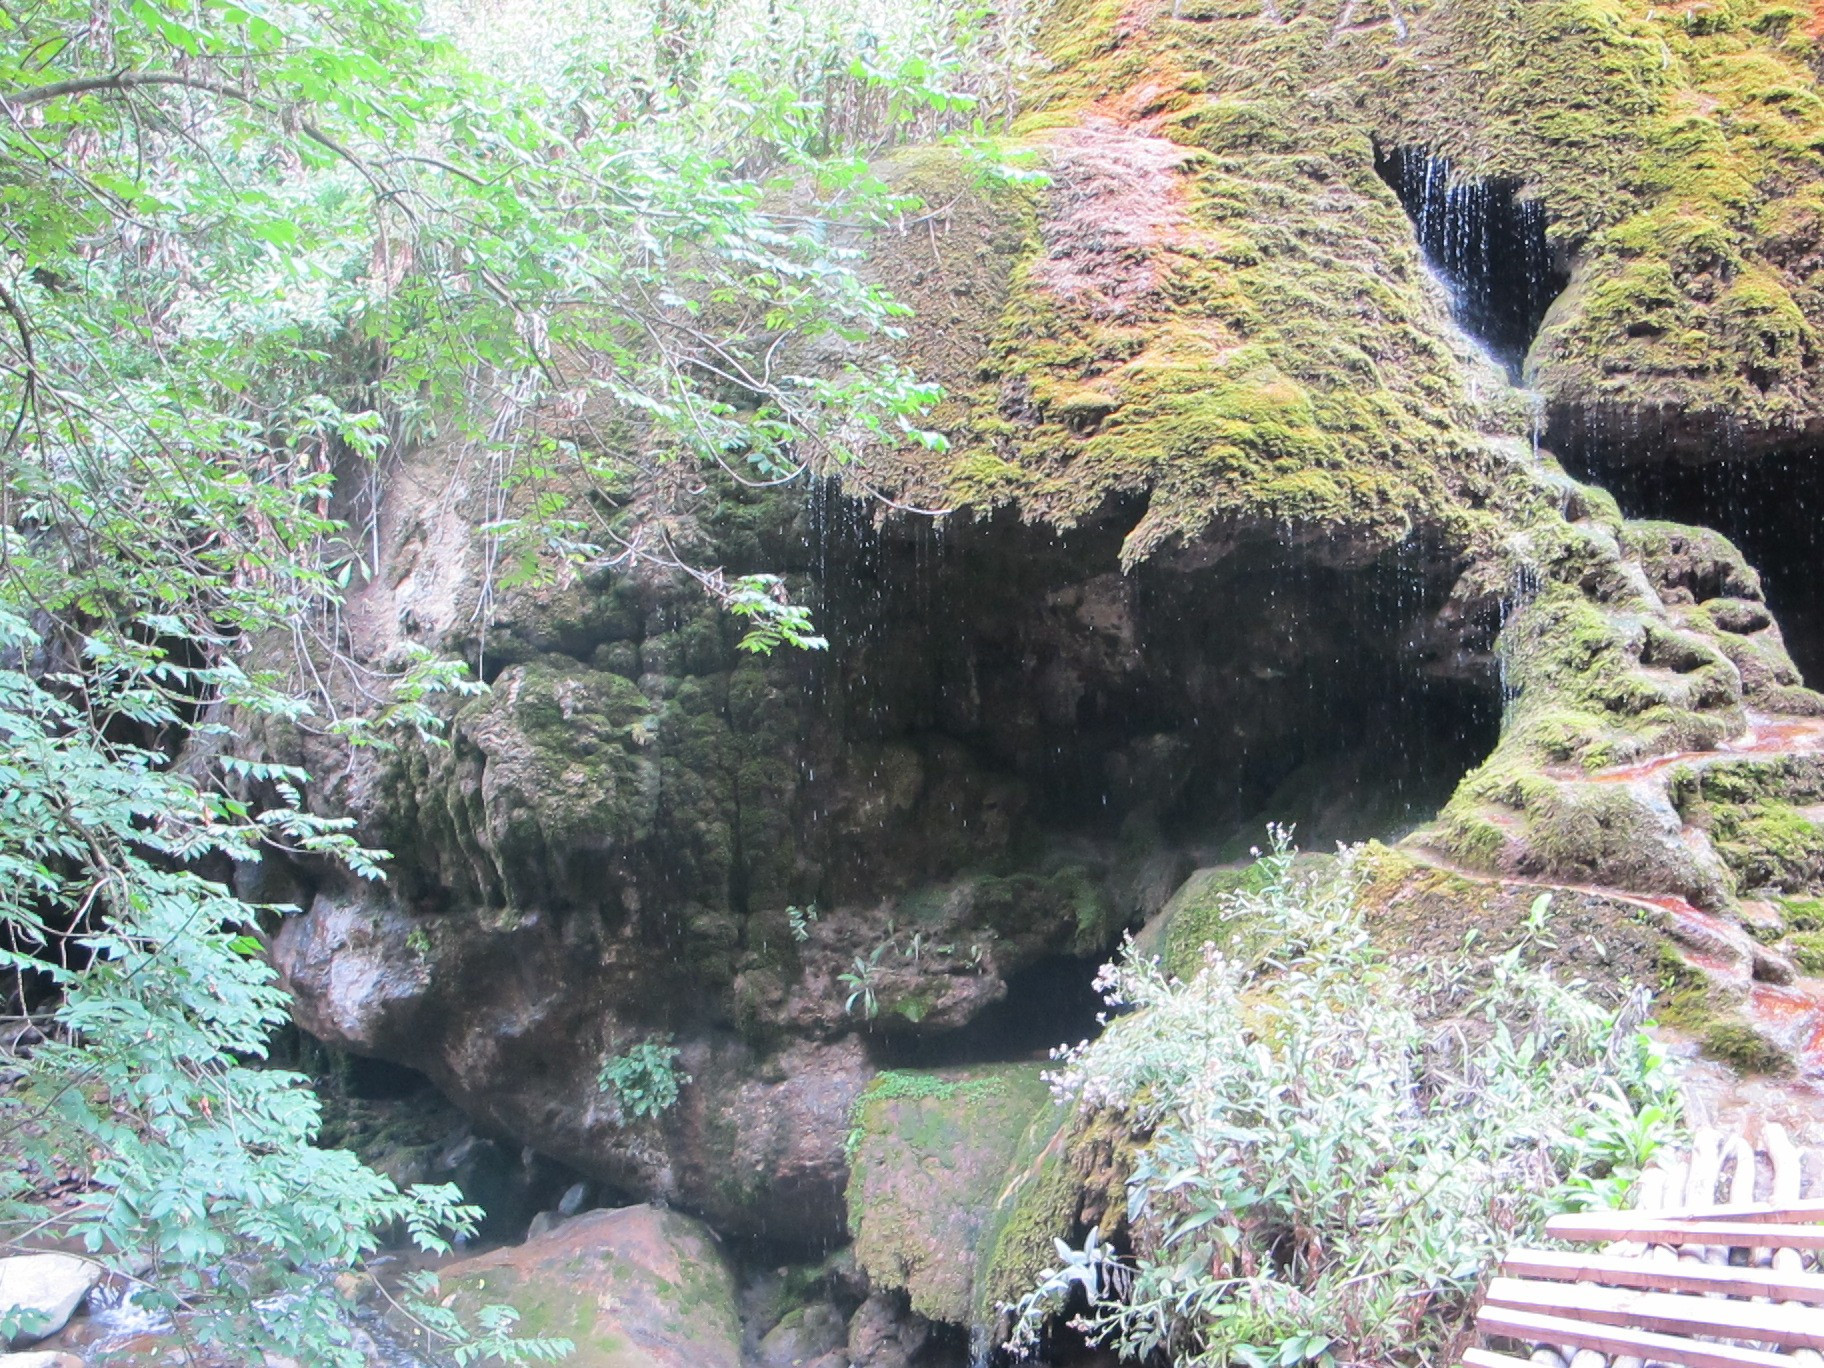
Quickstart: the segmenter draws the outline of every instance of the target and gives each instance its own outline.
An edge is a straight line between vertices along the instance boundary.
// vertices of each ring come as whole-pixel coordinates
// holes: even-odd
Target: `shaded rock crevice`
[[[1550,307],[1570,281],[1569,248],[1548,238],[1548,216],[1542,200],[1523,195],[1523,182],[1510,178],[1471,182],[1460,178],[1449,161],[1415,147],[1384,148],[1376,144],[1375,168],[1396,194],[1413,222],[1421,251],[1451,289],[1453,314],[1461,326],[1483,344],[1516,384],[1521,380],[1526,358]]]

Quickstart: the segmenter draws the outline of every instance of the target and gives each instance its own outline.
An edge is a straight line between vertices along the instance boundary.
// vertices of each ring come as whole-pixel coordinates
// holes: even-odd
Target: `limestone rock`
[[[34,1343],[60,1330],[103,1274],[101,1266],[89,1260],[62,1253],[37,1253],[0,1259],[0,1314],[18,1325],[9,1342],[15,1348]]]
[[[521,1314],[524,1334],[569,1337],[577,1349],[566,1362],[576,1368],[740,1368],[740,1333],[733,1276],[715,1240],[701,1223],[678,1213],[647,1205],[583,1213],[535,1240],[448,1265],[440,1275],[441,1286],[459,1309],[497,1302],[513,1305]]]
[[[860,1306],[850,1320],[847,1354],[855,1368],[916,1368],[931,1338],[930,1327],[923,1317],[908,1309],[904,1294],[874,1293]]]
[[[947,444],[864,455],[848,489],[708,490],[673,512],[709,564],[779,570],[818,607],[830,652],[755,661],[687,578],[637,570],[495,593],[472,532],[499,512],[458,451],[429,444],[394,463],[373,528],[380,563],[347,604],[352,649],[377,664],[409,645],[488,663],[490,694],[446,701],[449,745],[349,756],[275,733],[274,748],[322,776],[310,799],[398,855],[386,892],[311,884],[272,949],[303,1027],[329,1042],[419,1067],[478,1123],[626,1193],[684,1204],[728,1232],[817,1244],[840,1239],[850,1117],[883,1039],[923,1046],[980,1023],[1029,965],[1105,954],[1197,864],[1240,858],[1266,821],[1295,821],[1307,850],[1439,820],[1410,839],[1462,882],[1415,870],[1396,899],[1453,948],[1494,907],[1501,927],[1542,891],[1575,889],[1594,919],[1670,899],[1728,923],[1743,895],[1780,907],[1773,954],[1726,934],[1731,992],[1823,961],[1824,913],[1797,905],[1824,895],[1824,789],[1792,772],[1720,786],[1718,757],[1760,726],[1819,715],[1748,560],[1716,532],[1624,518],[1613,496],[1565,474],[1552,441],[1643,461],[1812,440],[1824,426],[1824,196],[1817,191],[1824,104],[1796,10],[1646,7],[1595,25],[1575,0],[1464,0],[1388,17],[1329,2],[1262,24],[1259,0],[1058,0],[1045,25],[1020,137],[1050,185],[997,189],[954,148],[907,149],[880,172],[937,207],[902,247],[885,234],[870,270],[912,307],[904,360],[948,392],[930,420]],[[1463,188],[1499,198],[1522,186],[1545,292],[1497,364],[1466,339],[1413,231],[1414,185]],[[930,1247],[897,1272],[920,1306],[961,1314],[981,1232],[942,1185],[892,1236]],[[692,1080],[666,1114],[631,1118],[596,1083],[605,1058],[662,1039]],[[1210,900],[1182,893],[1167,957],[1193,968]],[[941,525],[882,517],[862,488],[954,514]]]
[[[1148,920],[1134,939],[1139,954],[1159,959],[1167,973],[1188,980],[1201,968],[1207,946],[1232,960],[1253,961],[1267,947],[1259,928],[1234,913],[1230,895],[1249,886],[1255,877],[1253,863],[1195,869],[1184,879],[1156,915]],[[1299,856],[1298,865],[1311,877],[1328,871],[1335,861],[1324,856]]]
[[[316,1036],[360,1053],[371,1053],[387,1041],[396,1023],[407,1018],[426,991],[428,975],[424,960],[405,944],[412,928],[403,912],[393,903],[367,898],[324,895],[315,899],[307,915],[286,918],[275,938],[273,960],[293,985],[299,1024]]]
[[[816,1302],[792,1311],[761,1339],[758,1354],[761,1368],[803,1368],[847,1345],[847,1321],[835,1306],[826,1302]]]
[[[1042,1189],[1060,1151],[1064,1111],[1054,1101],[1037,1065],[1007,1065],[927,1072],[883,1073],[856,1108],[858,1142],[847,1196],[857,1258],[875,1289],[904,1289],[914,1314],[960,1326],[975,1324],[993,1310],[982,1303],[1004,1238],[1020,1218],[1039,1225],[1046,1248],[1052,1235],[1065,1235],[1073,1211],[1041,1213],[1021,1200]]]

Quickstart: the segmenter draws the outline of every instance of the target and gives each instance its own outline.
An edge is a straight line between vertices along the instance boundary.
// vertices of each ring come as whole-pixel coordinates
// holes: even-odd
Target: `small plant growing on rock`
[[[881,971],[879,961],[888,944],[883,941],[867,956],[856,954],[851,970],[839,975],[839,981],[851,989],[845,1002],[845,1012],[853,1015],[859,1003],[865,1019],[872,1020],[879,1015],[879,1003],[876,985]]]
[[[954,954],[955,947],[950,944],[934,944],[927,939],[923,932],[914,932],[910,939],[907,947],[902,953],[904,958],[910,959],[915,968],[919,966],[921,959],[925,954],[940,955]]]
[[[604,1060],[597,1078],[599,1088],[616,1099],[625,1119],[655,1118],[676,1104],[683,1085],[691,1081],[688,1075],[680,1073],[676,1066],[680,1053],[667,1036],[642,1041],[623,1053],[612,1054]]]
[[[796,942],[804,944],[810,937],[810,925],[819,919],[819,908],[813,903],[806,906],[788,906],[785,910],[791,935]]]

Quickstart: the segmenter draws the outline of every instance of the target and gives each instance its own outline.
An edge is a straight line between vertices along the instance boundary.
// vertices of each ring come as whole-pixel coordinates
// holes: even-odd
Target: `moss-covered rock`
[[[1411,229],[1376,165],[1388,149],[1425,148],[1448,174],[1508,186],[1542,208],[1549,240],[1576,266],[1533,351],[1531,375],[1557,413],[1597,421],[1618,410],[1666,415],[1678,440],[1780,441],[1819,422],[1820,219],[1824,134],[1811,28],[1765,0],[1712,30],[1684,9],[1592,0],[1373,7],[1335,0],[1264,14],[1256,0],[1124,5],[1075,0],[1054,6],[1040,41],[1053,66],[1028,100],[1014,143],[1043,157],[1054,180],[1048,191],[977,189],[966,162],[921,153],[901,177],[943,210],[956,250],[882,272],[935,323],[914,332],[913,357],[950,386],[951,456],[909,480],[926,497],[976,506],[1006,500],[1059,522],[1081,517],[1111,491],[1148,489],[1154,507],[1127,547],[1131,559],[1225,521],[1319,524],[1396,539],[1415,522],[1448,518],[1469,533],[1501,473],[1466,377],[1473,374],[1420,270]]]
[[[627,1190],[683,1201],[739,1233],[828,1241],[844,1176],[865,1262],[931,1316],[968,1321],[1029,1274],[1086,1181],[1035,1080],[1017,1071],[877,1085],[862,1103],[853,1170],[842,1161],[851,1105],[874,1074],[867,1037],[931,1038],[975,1020],[1026,964],[1099,951],[1155,910],[1186,867],[1232,854],[1242,824],[1325,812],[1327,786],[1389,836],[1435,809],[1373,771],[1451,731],[1446,785],[1479,759],[1412,853],[1376,856],[1377,933],[1415,948],[1472,931],[1518,945],[1532,901],[1551,892],[1591,978],[1647,977],[1662,934],[1723,964],[1733,992],[1769,966],[1737,939],[1730,908],[1766,887],[1791,900],[1824,892],[1824,855],[1798,771],[1737,766],[1744,738],[1824,708],[1802,685],[1753,571],[1729,542],[1702,529],[1624,520],[1613,497],[1570,478],[1538,439],[1600,432],[1633,457],[1725,432],[1749,449],[1819,426],[1824,127],[1813,26],[1767,0],[1670,7],[1637,1],[1058,0],[1040,38],[1047,58],[1002,149],[1031,154],[1051,178],[1041,187],[983,175],[979,150],[901,150],[880,169],[927,205],[917,233],[877,235],[870,269],[912,307],[904,359],[947,391],[932,419],[949,446],[872,453],[847,484],[960,516],[923,532],[835,491],[709,489],[667,513],[702,564],[782,571],[834,641],[827,660],[744,657],[734,629],[682,579],[637,571],[493,594],[470,534],[493,506],[459,489],[450,452],[406,456],[381,513],[386,569],[351,598],[351,634],[372,660],[417,641],[478,661],[494,692],[451,708],[450,745],[317,763],[324,811],[355,811],[399,855],[391,902],[364,918],[326,889],[279,956],[311,1028],[421,1066],[479,1116]],[[1543,410],[1459,331],[1388,174],[1415,149],[1538,219],[1550,268],[1570,271],[1525,365]],[[692,1078],[672,1112],[630,1121],[601,1098],[595,1071],[612,1053],[662,1038]],[[1153,938],[1174,973],[1231,936],[1215,871],[1183,888]],[[1685,985],[1667,998],[1715,1049],[1749,1060],[1731,1025],[1740,997]],[[1364,741],[1352,714],[1377,687],[1423,703],[1425,726]],[[374,988],[372,1010],[333,1010],[361,982]]]
[[[1809,323],[1753,225],[1704,217],[1716,195],[1740,206],[1786,192],[1793,167],[1818,156],[1785,128],[1712,116],[1761,81],[1806,92],[1811,38],[1757,12],[1712,33],[1638,5],[1479,3],[1367,15],[1340,0],[1265,19],[1252,2],[1114,7],[1080,0],[1057,7],[1041,40],[1055,68],[1040,81],[1012,140],[1049,166],[1048,189],[988,191],[926,156],[913,179],[959,208],[950,260],[1000,312],[975,303],[967,327],[976,365],[959,364],[954,334],[912,329],[910,359],[932,357],[952,396],[938,416],[951,449],[888,469],[921,502],[1016,505],[1025,516],[1069,526],[1138,491],[1148,502],[1120,550],[1127,566],[1154,556],[1220,557],[1265,527],[1346,561],[1424,530],[1461,558],[1455,622],[1498,611],[1506,716],[1498,750],[1466,780],[1428,841],[1474,867],[1521,877],[1594,882],[1724,907],[1739,882],[1657,782],[1585,784],[1582,777],[1681,753],[1710,753],[1745,729],[1749,710],[1816,712],[1764,606],[1759,578],[1727,540],[1703,529],[1622,520],[1611,498],[1570,481],[1531,440],[1537,419],[1458,335],[1418,258],[1413,230],[1386,179],[1389,149],[1418,147],[1542,206],[1548,239],[1578,260],[1572,288],[1552,312],[1532,366],[1553,400],[1598,407],[1636,383],[1648,408],[1676,402],[1695,420],[1777,428],[1812,410]]]
[[[1150,920],[1135,938],[1135,950],[1142,955],[1159,959],[1168,974],[1187,980],[1197,973],[1210,949],[1230,958],[1247,961],[1256,958],[1261,947],[1258,931],[1235,906],[1232,896],[1238,890],[1256,891],[1265,884],[1266,872],[1258,862],[1196,870],[1178,889],[1157,916]],[[1320,856],[1300,856],[1298,864],[1307,877],[1325,877],[1333,861]]]
[[[577,1347],[567,1362],[581,1368],[740,1368],[741,1337],[732,1272],[707,1228],[680,1213],[637,1206],[584,1214],[523,1245],[505,1248],[451,1264],[440,1272],[440,1285],[460,1314],[490,1303],[505,1303],[520,1312],[520,1334],[568,1338]]]
[[[882,1073],[857,1102],[851,1142],[853,1157],[847,1200],[856,1256],[875,1287],[905,1289],[917,1314],[962,1325],[978,1324],[987,1287],[1028,1272],[1032,1243],[1068,1233],[1076,1202],[1075,1183],[1058,1176],[1066,1109],[1054,1102],[1037,1066],[997,1066],[962,1070]]]
[[[1662,523],[1544,525],[1526,536],[1535,586],[1500,636],[1509,699],[1501,742],[1492,757],[1465,779],[1430,839],[1459,860],[1521,876],[1592,882],[1647,893],[1671,893],[1704,907],[1721,908],[1741,889],[1726,856],[1693,828],[1671,756],[1705,756],[1705,768],[1748,730],[1750,707],[1791,715],[1812,711],[1817,696],[1797,687],[1798,676],[1761,601],[1760,580],[1733,546],[1714,532]]]

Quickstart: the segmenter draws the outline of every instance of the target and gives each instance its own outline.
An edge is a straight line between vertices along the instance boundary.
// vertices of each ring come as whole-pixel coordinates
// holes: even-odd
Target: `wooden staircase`
[[[1507,1346],[1468,1349],[1461,1357],[1464,1368],[1645,1368],[1657,1364],[1693,1368],[1824,1368],[1824,1150],[1800,1151],[1780,1126],[1768,1124],[1757,1148],[1742,1137],[1700,1130],[1690,1151],[1664,1157],[1641,1176],[1634,1209],[1560,1216],[1547,1223],[1548,1237],[1598,1248],[1590,1253],[1524,1249],[1509,1253],[1475,1318],[1483,1343]]]

